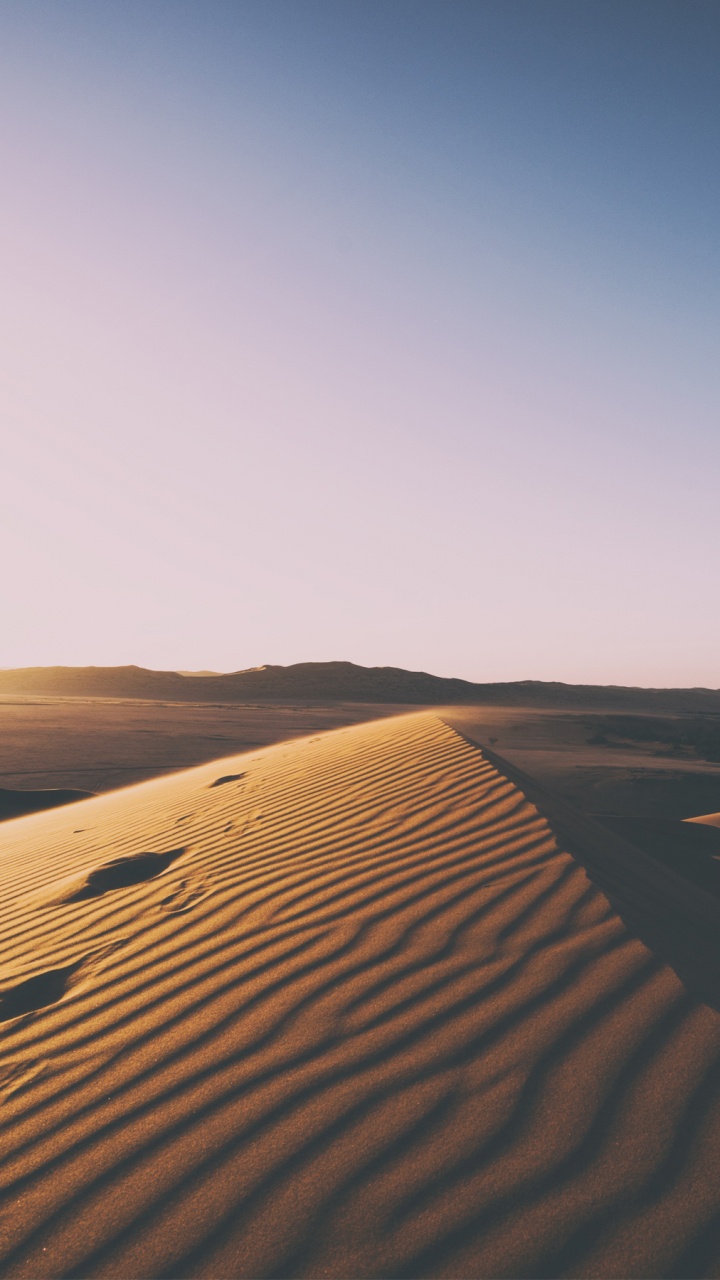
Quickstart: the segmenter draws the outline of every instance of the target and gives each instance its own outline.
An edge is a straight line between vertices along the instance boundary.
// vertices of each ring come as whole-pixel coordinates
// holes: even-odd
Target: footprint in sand
[[[39,896],[38,905],[52,905],[76,903],[104,895],[109,892],[129,887],[149,880],[161,874],[178,858],[187,851],[187,845],[163,853],[145,852],[122,856],[99,865],[80,875],[57,883]]]
[[[169,914],[180,914],[190,910],[208,895],[209,888],[201,879],[188,878],[181,881],[179,885],[170,892],[160,903],[161,908]]]
[[[7,1021],[33,1013],[58,1002],[74,987],[89,975],[99,962],[123,945],[126,939],[120,938],[97,950],[86,954],[66,965],[47,970],[4,987],[0,992],[0,1021]]]
[[[49,970],[43,973],[33,976],[5,989],[0,996],[0,1021],[7,1021],[36,1011],[59,1001],[67,991],[72,980],[84,961],[80,960],[69,965]]]

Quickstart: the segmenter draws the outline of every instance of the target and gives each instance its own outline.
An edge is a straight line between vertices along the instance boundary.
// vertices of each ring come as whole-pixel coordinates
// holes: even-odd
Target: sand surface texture
[[[0,789],[26,792],[38,788],[78,788],[97,793],[112,790],[241,752],[245,752],[331,729],[407,712],[407,707],[338,704],[322,706],[299,706],[216,704],[204,705],[102,698],[0,698]],[[695,811],[710,810],[720,799],[720,785],[714,797]],[[0,821],[5,816],[0,791]]]
[[[692,997],[669,966],[635,937],[519,787],[434,714],[417,713],[275,746],[2,825],[1,839],[0,1275],[20,1277],[377,1277],[714,1276],[720,1272],[720,1015]]]

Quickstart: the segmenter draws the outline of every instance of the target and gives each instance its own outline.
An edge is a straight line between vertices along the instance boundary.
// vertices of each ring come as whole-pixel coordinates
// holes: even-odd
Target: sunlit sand
[[[714,1275],[720,1256],[716,1167],[720,1127],[720,1015],[695,998],[666,963],[634,934],[522,790],[436,714],[425,712],[347,728],[223,760],[56,810],[13,820],[2,826],[2,1274],[10,1277]]]

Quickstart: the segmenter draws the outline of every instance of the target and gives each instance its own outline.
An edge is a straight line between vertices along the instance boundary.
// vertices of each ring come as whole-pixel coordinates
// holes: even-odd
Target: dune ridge
[[[671,968],[634,936],[517,783],[438,717],[423,711],[236,756],[50,812],[3,823],[1,853],[0,1274],[10,1277],[715,1275],[720,1261],[720,1195],[715,1176],[720,1127],[720,1016],[691,996]]]
[[[720,813],[713,813],[709,814],[705,814],[690,818],[685,819],[686,822],[691,823],[695,823],[712,827],[720,827]]]

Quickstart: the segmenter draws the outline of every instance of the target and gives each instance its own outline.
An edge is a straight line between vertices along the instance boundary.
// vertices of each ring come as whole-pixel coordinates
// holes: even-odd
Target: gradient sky
[[[0,667],[63,663],[231,670],[267,662],[343,659],[484,680],[519,678],[719,687],[720,269],[720,1],[698,0],[0,0],[0,362],[3,572]]]

